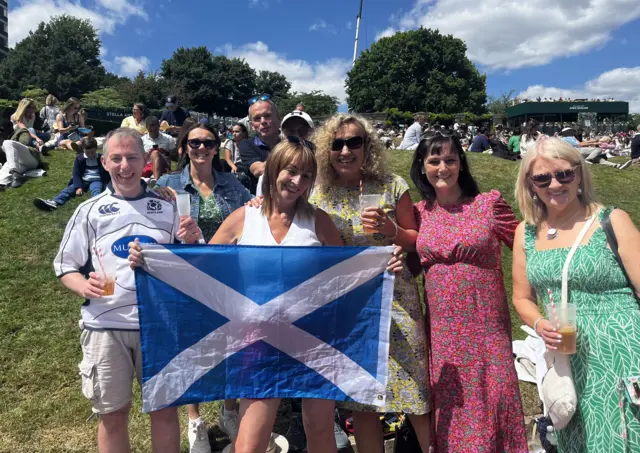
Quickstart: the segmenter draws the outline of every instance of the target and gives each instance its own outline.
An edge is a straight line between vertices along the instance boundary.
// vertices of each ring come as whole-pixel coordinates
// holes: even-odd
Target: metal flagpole
[[[353,65],[354,67],[356,60],[358,47],[359,33],[361,18],[362,14],[363,0],[360,0],[360,4],[359,13],[357,17],[356,32],[355,42],[354,46]]]

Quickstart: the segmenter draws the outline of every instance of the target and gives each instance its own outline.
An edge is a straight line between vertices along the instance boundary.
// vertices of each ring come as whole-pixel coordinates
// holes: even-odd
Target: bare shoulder
[[[520,222],[516,228],[514,235],[514,252],[517,244],[519,247],[519,249],[524,247],[524,234],[526,226],[526,224],[523,220],[522,222]]]
[[[246,207],[242,206],[234,211],[226,218],[213,237],[209,242],[211,244],[234,244],[240,237],[244,228],[245,214]]]
[[[633,223],[632,219],[631,218],[627,212],[621,209],[613,209],[610,215],[613,224],[620,223]]]

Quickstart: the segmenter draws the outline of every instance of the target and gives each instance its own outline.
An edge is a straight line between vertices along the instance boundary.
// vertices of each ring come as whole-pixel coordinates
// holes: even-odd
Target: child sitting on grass
[[[101,154],[97,154],[97,143],[95,138],[82,138],[81,145],[82,153],[77,156],[74,162],[72,176],[68,186],[64,189],[54,198],[49,200],[37,198],[34,201],[35,206],[41,210],[52,211],[63,205],[71,198],[77,196],[81,196],[88,191],[92,197],[98,195],[104,191],[110,179],[109,175],[103,167],[101,159]]]

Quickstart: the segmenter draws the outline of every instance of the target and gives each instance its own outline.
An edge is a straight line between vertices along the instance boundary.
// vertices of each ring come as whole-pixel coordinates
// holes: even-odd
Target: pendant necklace
[[[546,233],[546,238],[547,240],[551,240],[555,239],[558,235],[560,229],[561,229],[568,223],[572,220],[574,220],[576,217],[580,212],[579,210],[577,213],[568,220],[563,223],[562,225],[557,228],[548,228],[547,232]],[[549,225],[548,223],[547,221],[547,225]]]

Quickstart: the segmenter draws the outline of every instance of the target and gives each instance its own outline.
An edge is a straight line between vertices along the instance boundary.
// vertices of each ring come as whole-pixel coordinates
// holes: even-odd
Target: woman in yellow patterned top
[[[344,244],[351,246],[385,246],[396,244],[404,247],[414,246],[418,232],[408,185],[401,177],[388,172],[383,157],[385,152],[371,124],[364,118],[353,115],[339,114],[327,121],[313,139],[317,147],[318,179],[310,201],[329,214],[341,233]],[[429,413],[431,409],[425,327],[417,286],[409,271],[396,278],[394,294],[387,394],[385,412],[403,412],[409,414],[423,451],[428,453],[431,433]],[[355,434],[358,450],[373,453],[383,453],[383,433],[376,408],[353,403],[344,403],[343,407],[353,410]],[[361,195],[378,195],[377,207],[366,208],[361,214],[360,205]]]
[[[147,134],[146,123],[146,117],[148,116],[148,112],[145,104],[139,103],[134,103],[132,110],[132,116],[126,117],[122,120],[121,127],[126,128],[130,128],[134,129],[139,132],[141,136]]]

